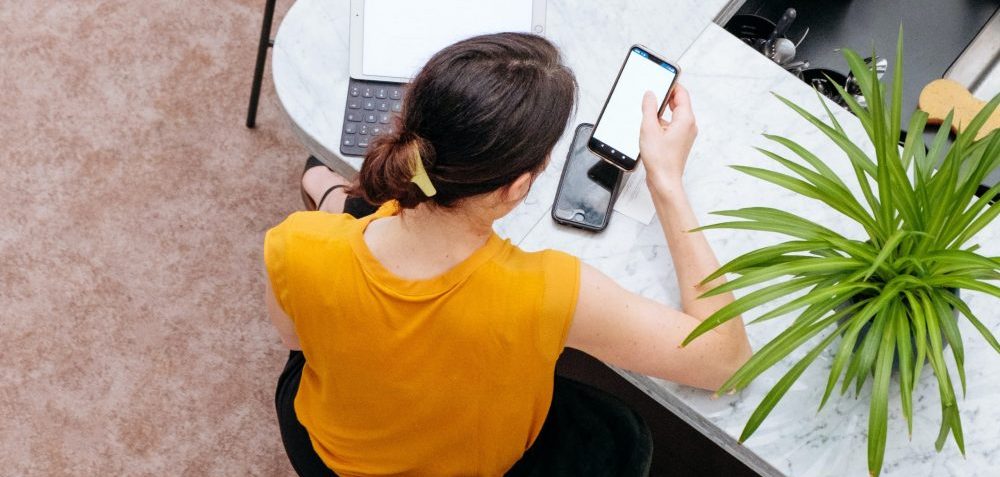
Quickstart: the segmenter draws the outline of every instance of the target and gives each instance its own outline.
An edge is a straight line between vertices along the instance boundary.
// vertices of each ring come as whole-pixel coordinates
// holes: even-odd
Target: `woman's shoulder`
[[[295,244],[323,242],[327,243],[345,241],[348,235],[357,224],[358,220],[348,214],[335,214],[319,211],[300,211],[290,215],[283,221],[266,232],[265,239],[265,250],[272,251],[279,249],[287,249]]]
[[[299,211],[291,214],[283,221],[268,231],[268,233],[277,233],[310,234],[324,235],[346,233],[352,224],[356,223],[357,219],[348,214],[336,214],[320,211]]]
[[[546,249],[535,251],[527,251],[506,241],[505,253],[498,254],[497,261],[512,267],[526,269],[534,269],[546,272],[548,274],[577,274],[580,266],[579,258],[565,252],[553,249]]]

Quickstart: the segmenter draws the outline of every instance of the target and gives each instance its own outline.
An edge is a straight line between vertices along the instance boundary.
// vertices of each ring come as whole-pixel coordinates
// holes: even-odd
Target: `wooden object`
[[[987,103],[974,97],[964,86],[955,81],[947,79],[940,79],[930,82],[921,92],[918,103],[918,108],[928,113],[928,124],[941,124],[949,112],[955,110],[952,125],[952,131],[956,133],[963,131],[972,120]],[[976,139],[980,139],[996,129],[1000,128],[1000,108],[997,108],[987,120],[977,135]]]

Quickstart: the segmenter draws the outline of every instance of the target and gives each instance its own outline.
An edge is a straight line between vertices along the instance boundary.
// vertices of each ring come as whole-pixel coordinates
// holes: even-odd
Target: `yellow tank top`
[[[308,431],[316,452],[331,469],[343,476],[394,475],[459,476],[504,474],[522,455],[538,435],[550,406],[555,361],[561,353],[577,300],[579,281],[579,261],[570,255],[550,250],[529,254],[495,235],[464,261],[436,278],[414,281],[395,276],[377,261],[364,242],[363,233],[370,220],[397,213],[396,204],[388,203],[371,216],[361,219],[321,212],[298,212],[267,232],[264,245],[267,270],[278,302],[294,323],[306,361],[294,407],[300,421]]]

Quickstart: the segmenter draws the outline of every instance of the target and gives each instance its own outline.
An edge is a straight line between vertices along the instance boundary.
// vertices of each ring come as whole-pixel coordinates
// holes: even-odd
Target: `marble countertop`
[[[828,207],[741,174],[725,166],[735,164],[771,167],[770,161],[751,147],[767,144],[761,133],[787,135],[814,151],[836,171],[852,177],[847,159],[832,142],[769,94],[776,91],[816,114],[823,112],[819,100],[811,89],[710,22],[725,1],[631,2],[580,2],[549,0],[547,35],[557,43],[580,82],[580,100],[575,122],[593,121],[612,81],[623,50],[638,41],[677,60],[683,71],[681,80],[690,91],[700,133],[689,160],[685,180],[693,206],[702,224],[719,221],[708,212],[750,206],[772,206],[805,215],[851,237],[860,231]],[[743,446],[735,442],[747,418],[774,382],[809,348],[804,347],[763,375],[740,394],[711,400],[710,393],[619,370],[626,378],[762,475],[817,476],[867,475],[866,445],[869,385],[858,400],[849,395],[832,399],[820,414],[816,412],[832,356],[826,352],[801,377],[758,430]],[[276,39],[273,66],[276,88],[293,127],[313,152],[347,175],[360,166],[360,158],[340,158],[336,154],[347,86],[347,0],[298,0],[284,20]],[[1000,391],[1000,358],[963,319],[968,380],[968,396],[959,399],[968,452],[964,459],[950,439],[940,454],[933,449],[940,417],[936,380],[925,370],[914,391],[914,433],[908,442],[895,381],[890,392],[888,440],[882,476],[940,475],[993,476],[1000,467],[1000,409],[991,404]],[[647,226],[616,213],[606,231],[594,234],[558,226],[548,214],[570,138],[572,126],[553,152],[553,160],[524,203],[496,226],[497,232],[528,250],[555,248],[572,253],[618,280],[626,288],[674,306],[679,305],[679,293],[670,256],[657,220]],[[769,234],[729,230],[705,232],[722,261],[782,239]],[[989,329],[1000,330],[997,302],[981,294],[963,291],[963,296]],[[776,319],[748,327],[751,342],[757,349],[787,326],[788,319]],[[987,254],[1000,255],[1000,223],[983,229],[976,240]],[[865,136],[853,115],[828,104],[855,140]],[[748,320],[766,311],[767,307],[744,315]]]

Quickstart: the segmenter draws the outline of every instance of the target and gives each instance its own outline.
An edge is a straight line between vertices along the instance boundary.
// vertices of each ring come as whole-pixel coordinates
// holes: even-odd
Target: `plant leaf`
[[[1000,344],[989,329],[976,317],[966,303],[960,298],[950,293],[942,293],[941,298],[948,302],[952,306],[959,310],[973,325],[994,350],[1000,353]]]
[[[795,364],[772,388],[757,407],[749,419],[739,439],[741,443],[750,437],[792,385],[816,358],[840,333],[848,324],[844,323],[835,331],[827,336],[804,357]]]
[[[898,364],[900,383],[900,396],[902,411],[907,422],[908,434],[912,438],[912,394],[914,386],[913,349],[911,340],[910,323],[904,306],[898,307],[894,317],[895,321],[894,328],[896,336],[896,348],[898,352]]]
[[[793,276],[799,276],[821,274],[827,274],[835,272],[852,271],[861,267],[864,264],[854,259],[846,258],[801,257],[800,259],[791,262],[779,263],[749,272],[738,278],[722,284],[703,294],[700,298],[713,296],[754,285],[786,275]]]
[[[728,273],[740,272],[748,268],[758,266],[766,263],[775,258],[789,253],[810,251],[826,247],[828,243],[821,241],[792,241],[765,247],[744,254],[731,260],[703,280],[699,285],[705,285]]]
[[[887,431],[888,399],[888,389],[891,373],[896,341],[895,330],[895,321],[891,319],[886,319],[884,332],[879,335],[880,340],[877,352],[877,360],[871,398],[869,416],[868,445],[868,466],[870,475],[879,476],[883,463]]]
[[[771,285],[755,291],[737,299],[721,308],[700,323],[682,342],[683,347],[696,338],[721,324],[746,311],[786,295],[810,286],[823,280],[823,277],[808,276]]]

